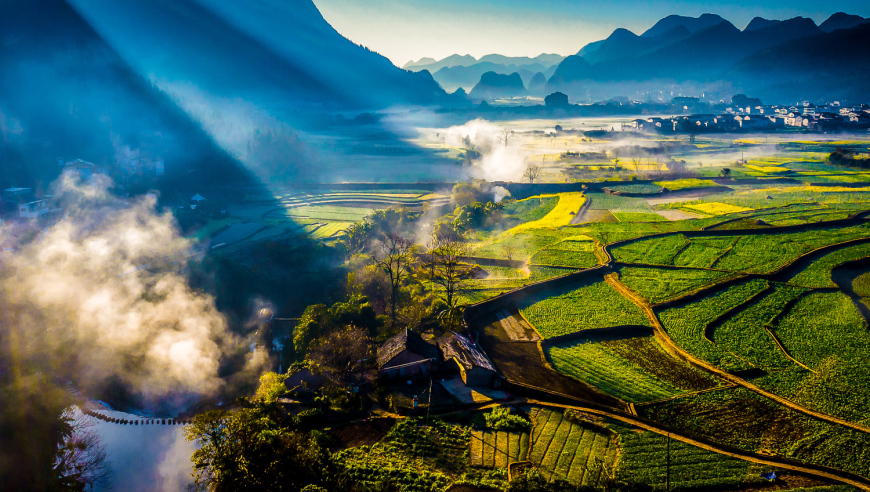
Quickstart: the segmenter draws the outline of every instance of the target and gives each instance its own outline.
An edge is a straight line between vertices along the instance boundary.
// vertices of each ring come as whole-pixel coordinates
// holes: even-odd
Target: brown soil
[[[541,353],[536,342],[512,342],[496,317],[491,314],[477,320],[472,329],[478,333],[480,344],[498,370],[506,379],[566,395],[582,400],[621,409],[624,405],[617,399],[598,392],[586,385],[555,371],[542,360]]]
[[[363,421],[356,422],[332,429],[330,433],[338,442],[338,448],[341,449],[366,445],[371,445],[380,441],[390,430],[394,422],[392,419],[382,418],[374,418]]]

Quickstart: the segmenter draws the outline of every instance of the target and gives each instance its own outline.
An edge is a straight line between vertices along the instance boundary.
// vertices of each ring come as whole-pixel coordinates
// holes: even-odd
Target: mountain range
[[[198,170],[216,181],[251,176],[241,161],[261,123],[303,129],[327,109],[339,111],[376,110],[390,106],[442,104],[451,100],[428,72],[412,72],[396,67],[384,57],[341,36],[325,21],[311,0],[294,0],[291,5],[267,0],[252,0],[242,4],[225,0],[0,0],[0,138],[0,186],[27,186],[52,180],[58,173],[57,158],[82,158],[100,164],[112,163],[121,152],[139,152],[165,158],[167,175],[189,180],[188,173]]]
[[[859,75],[870,55],[857,47],[870,45],[865,29],[870,19],[839,12],[817,25],[812,19],[800,17],[783,20],[774,20],[755,17],[742,31],[719,15],[709,13],[694,17],[675,15],[667,16],[639,35],[623,28],[616,29],[605,39],[589,43],[577,52],[542,70],[540,65],[509,65],[504,62],[519,59],[489,55],[478,60],[472,57],[455,55],[439,61],[428,58],[406,64],[410,70],[437,69],[432,76],[447,90],[483,84],[487,90],[472,90],[470,96],[487,94],[491,100],[516,94],[516,87],[503,86],[502,90],[481,78],[485,72],[519,76],[530,94],[539,97],[557,91],[567,93],[576,101],[591,101],[626,96],[642,99],[657,94],[659,98],[676,90],[680,92],[720,94],[725,99],[738,92],[753,92],[772,100],[803,98],[867,98],[866,84]],[[524,62],[557,60],[549,54],[534,58],[520,58]],[[826,72],[817,74],[815,68],[823,66]]]
[[[625,94],[630,87],[638,91],[660,91],[675,84],[704,89],[730,88],[737,91],[750,90],[769,98],[794,97],[807,97],[824,92],[841,97],[857,97],[865,93],[845,79],[838,79],[836,72],[840,70],[844,76],[856,63],[860,66],[867,55],[851,49],[839,49],[836,42],[847,43],[851,46],[866,46],[868,42],[864,29],[869,20],[838,12],[819,26],[809,18],[797,17],[786,20],[753,19],[742,31],[718,15],[704,14],[697,18],[678,16],[666,17],[642,34],[637,35],[625,29],[616,29],[607,39],[585,45],[578,53],[563,60],[549,79],[544,90],[551,92],[558,90],[577,96],[606,97]],[[825,63],[830,69],[825,86],[813,86],[808,74],[814,71],[813,65],[801,62],[814,54],[827,59]],[[765,69],[788,60],[796,72],[774,71]],[[792,87],[788,93],[781,92],[786,85]],[[794,80],[803,80],[804,84],[793,84]],[[790,43],[795,40],[805,40],[800,43]],[[624,93],[614,94],[613,89]]]
[[[527,57],[511,57],[495,54],[490,54],[477,59],[470,55],[452,55],[437,61],[431,58],[423,58],[416,62],[412,61],[405,64],[403,68],[416,72],[429,71],[437,82],[448,92],[452,92],[461,87],[467,91],[471,90],[480,80],[483,74],[489,72],[505,75],[518,73],[526,85],[530,83],[532,78],[539,73],[548,78],[553,74],[557,65],[563,60],[564,56],[553,54],[542,54],[533,58]]]

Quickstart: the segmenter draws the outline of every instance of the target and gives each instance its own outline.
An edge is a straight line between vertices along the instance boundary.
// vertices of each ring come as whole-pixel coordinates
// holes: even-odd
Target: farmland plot
[[[604,281],[590,280],[579,286],[564,288],[528,298],[518,303],[518,307],[523,315],[537,330],[545,338],[572,333],[587,329],[626,325],[647,325],[648,321],[642,311],[630,301],[621,295]]]
[[[816,372],[800,374],[802,378],[776,382],[774,386],[777,391],[813,408],[851,420],[867,422],[870,415],[870,396],[864,391],[855,391],[855,388],[864,388],[870,386],[870,367],[865,359],[870,347],[870,334],[865,321],[848,297],[840,293],[816,292],[803,297],[773,326],[772,330],[791,354]]]
[[[762,234],[742,236],[733,247],[714,264],[713,268],[754,273],[768,273],[792,262],[796,258],[802,254],[817,248],[867,236],[870,232],[870,228],[865,225],[783,234]]]
[[[647,431],[637,430],[621,425],[612,425],[619,435],[621,453],[616,472],[617,476],[624,480],[651,485],[656,488],[665,487],[668,471],[668,446],[670,450],[670,487],[735,487],[748,480],[749,463],[738,459],[725,456],[677,441],[671,440],[669,447],[667,437]]]
[[[615,260],[622,262],[633,263],[641,263],[661,265],[668,265],[672,264],[673,258],[689,246],[690,242],[683,234],[676,234],[646,240],[638,241],[613,249],[612,254]]]
[[[807,268],[789,280],[790,284],[806,287],[816,288],[837,287],[831,279],[831,270],[838,265],[854,260],[870,256],[870,244],[862,244],[848,247],[829,254],[815,261]]]
[[[715,386],[715,380],[666,354],[651,337],[644,337],[625,339],[608,339],[602,337],[573,342],[568,342],[548,348],[548,356],[558,371],[591,385],[603,392],[629,402],[640,403],[676,396],[690,391],[704,389]]]
[[[731,390],[704,393],[643,408],[644,415],[672,426],[685,432],[753,452],[764,451],[810,463],[831,467],[865,476],[870,475],[870,435],[833,424],[829,424],[790,410],[748,390],[736,388]]]
[[[415,419],[407,419],[394,426],[382,441],[371,446],[344,449],[333,455],[333,461],[346,476],[355,482],[368,486],[375,486],[387,477],[403,491],[426,491],[443,489],[453,481],[450,476],[465,469],[468,464],[467,452],[470,439],[469,430],[447,424],[436,419],[425,426]]]
[[[751,367],[748,363],[705,339],[705,327],[723,313],[741,304],[767,288],[767,283],[761,280],[750,280],[733,286],[685,306],[670,308],[658,313],[661,323],[675,342],[690,353],[709,362],[716,361],[724,370],[739,370]]]
[[[788,359],[765,329],[790,303],[804,293],[804,289],[783,285],[776,285],[772,291],[754,300],[749,306],[737,313],[734,313],[717,328],[715,334],[715,342],[724,350],[746,361],[750,364],[769,372],[779,370],[801,368]],[[719,361],[711,361],[717,365]]]
[[[566,240],[555,243],[540,250],[531,257],[530,264],[546,266],[550,265],[555,266],[561,266],[581,268],[589,268],[598,264],[598,260],[594,253],[595,244],[590,238],[585,241]]]
[[[619,272],[621,281],[627,286],[654,304],[660,303],[670,299],[677,298],[708,285],[716,283],[734,275],[727,272],[693,269],[665,269],[638,267],[622,267]]]
[[[470,453],[471,465],[492,468],[506,468],[510,463],[527,460],[529,442],[529,432],[502,431],[485,430],[483,431],[475,430],[471,432],[470,447]]]
[[[591,485],[597,484],[610,473],[615,463],[617,452],[616,435],[604,427],[590,422],[572,421],[577,419],[566,418],[564,412],[543,408],[535,408],[530,412],[534,425],[531,435],[531,447],[529,453],[529,460],[537,464],[541,472],[549,479],[562,479],[576,484]]]
[[[696,237],[690,239],[690,244],[673,258],[672,264],[676,266],[682,266],[704,268],[710,268],[716,263],[717,259],[731,249],[736,243],[739,238],[727,237],[717,237]]]

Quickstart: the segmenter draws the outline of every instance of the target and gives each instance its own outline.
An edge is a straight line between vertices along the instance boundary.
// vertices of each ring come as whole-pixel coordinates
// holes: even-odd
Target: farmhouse
[[[470,339],[451,331],[439,338],[438,343],[444,361],[453,360],[459,368],[462,379],[466,385],[491,386],[494,382],[496,372],[488,358],[475,345]]]
[[[379,375],[389,378],[402,377],[413,377],[426,375],[431,373],[433,368],[433,361],[437,361],[438,353],[437,348],[423,340],[419,334],[406,329],[388,340],[378,349],[377,359]]]

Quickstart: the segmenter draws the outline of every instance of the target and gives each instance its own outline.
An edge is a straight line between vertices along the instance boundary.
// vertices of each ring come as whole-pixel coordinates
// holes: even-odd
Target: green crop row
[[[664,487],[669,475],[671,487],[701,487],[720,488],[728,486],[736,488],[740,485],[751,480],[748,474],[749,463],[738,459],[725,456],[674,440],[669,443],[666,436],[646,431],[639,431],[623,425],[612,425],[618,434],[622,453],[617,470],[617,477],[625,481],[648,484],[658,488]]]
[[[687,269],[664,269],[640,267],[622,267],[620,271],[620,279],[627,286],[654,304],[679,297],[707,285],[711,285],[732,275],[727,272],[709,270]]]
[[[846,262],[870,256],[870,244],[861,244],[841,249],[827,255],[815,261],[808,267],[790,280],[789,282],[795,285],[814,288],[837,287],[831,279],[831,272],[834,267]]]
[[[644,415],[657,421],[666,422],[670,426],[690,435],[704,438],[752,452],[766,452],[814,464],[831,467],[870,477],[870,435],[841,426],[824,422],[794,411],[747,390],[739,388],[728,390],[704,393],[643,408]]]
[[[582,286],[562,288],[523,300],[518,305],[522,314],[538,331],[545,338],[572,333],[587,329],[626,325],[645,325],[649,323],[642,311],[629,300],[621,295],[608,284],[601,280],[585,282]]]
[[[761,280],[749,280],[735,285],[685,306],[667,309],[658,313],[661,323],[675,342],[683,348],[696,356],[709,362],[714,363],[727,370],[736,370],[745,369],[750,367],[746,362],[723,350],[718,346],[707,341],[704,337],[705,327],[723,313],[741,304],[766,288],[768,284]]]
[[[548,349],[548,356],[558,371],[591,385],[603,392],[629,402],[640,403],[675,396],[686,391],[647,372],[641,367],[625,359],[612,347],[626,340],[610,341],[588,340],[557,345]],[[644,338],[650,345],[646,349],[657,350],[650,338]]]
[[[548,409],[534,408],[530,412],[535,423],[531,437],[531,447],[529,453],[529,460],[535,463],[543,474],[549,479],[566,480],[573,483],[593,486],[601,483],[606,476],[610,475],[616,459],[617,451],[614,435],[605,428],[567,417],[561,412]]]
[[[815,292],[802,297],[772,329],[791,355],[816,372],[812,374],[806,371],[796,374],[801,377],[769,385],[775,390],[812,408],[856,421],[867,421],[870,414],[870,395],[861,389],[870,387],[870,367],[866,360],[866,355],[870,350],[870,337],[866,322],[848,297],[838,292]]]

